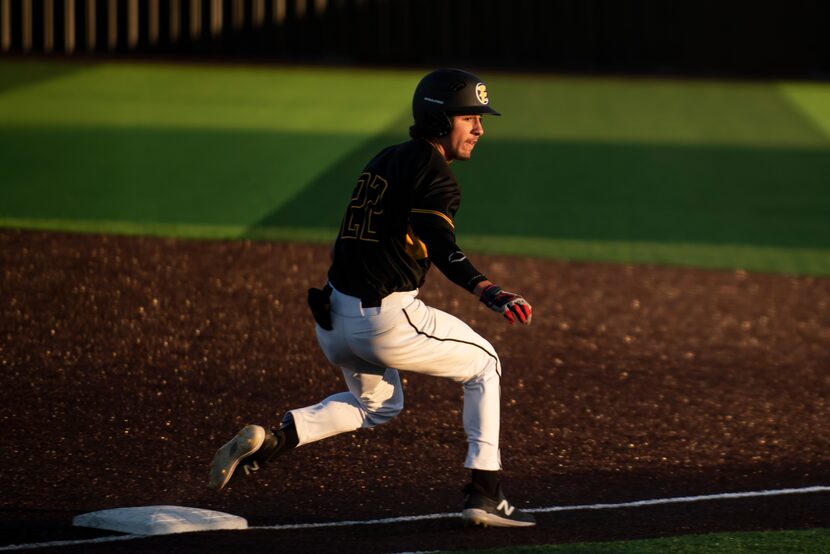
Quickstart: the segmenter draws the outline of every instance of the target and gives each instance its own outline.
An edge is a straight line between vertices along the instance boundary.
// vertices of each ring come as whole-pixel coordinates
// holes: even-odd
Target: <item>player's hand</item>
[[[517,320],[525,325],[529,325],[532,317],[532,307],[523,297],[518,294],[505,291],[493,283],[484,288],[480,296],[480,300],[489,308],[501,314],[512,324]]]

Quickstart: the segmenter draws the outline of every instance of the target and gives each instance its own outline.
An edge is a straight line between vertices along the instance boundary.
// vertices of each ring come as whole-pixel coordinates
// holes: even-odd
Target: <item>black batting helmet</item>
[[[449,134],[452,128],[450,116],[462,114],[485,114],[502,115],[489,105],[489,98],[486,84],[479,78],[471,73],[457,69],[438,69],[424,76],[416,87],[413,99],[413,115],[415,123],[411,129],[411,134],[429,137],[440,137]]]

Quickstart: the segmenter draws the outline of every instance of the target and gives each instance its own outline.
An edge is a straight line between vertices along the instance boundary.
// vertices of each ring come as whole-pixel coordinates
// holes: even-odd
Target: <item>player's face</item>
[[[444,152],[448,161],[457,160],[469,160],[477,142],[484,132],[480,115],[456,115],[452,117],[452,131],[448,136],[444,137]]]

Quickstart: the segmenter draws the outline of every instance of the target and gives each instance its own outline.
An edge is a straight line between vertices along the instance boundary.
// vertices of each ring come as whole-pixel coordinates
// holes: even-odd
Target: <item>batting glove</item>
[[[532,317],[532,307],[523,297],[515,293],[505,291],[496,285],[492,284],[484,289],[481,294],[480,299],[487,307],[501,314],[512,324],[517,320],[525,325],[529,325]]]

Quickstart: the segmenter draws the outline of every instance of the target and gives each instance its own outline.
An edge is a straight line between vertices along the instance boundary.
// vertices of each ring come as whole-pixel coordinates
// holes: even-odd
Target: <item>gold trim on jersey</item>
[[[452,219],[448,216],[438,211],[425,209],[420,209],[412,208],[410,212],[415,213],[429,214],[436,215],[444,219],[450,226],[450,227],[454,229],[454,225]]]
[[[406,237],[406,245],[405,249],[407,254],[415,260],[419,260],[426,259],[428,256],[427,248],[424,242],[417,237],[410,226],[408,225]]]

